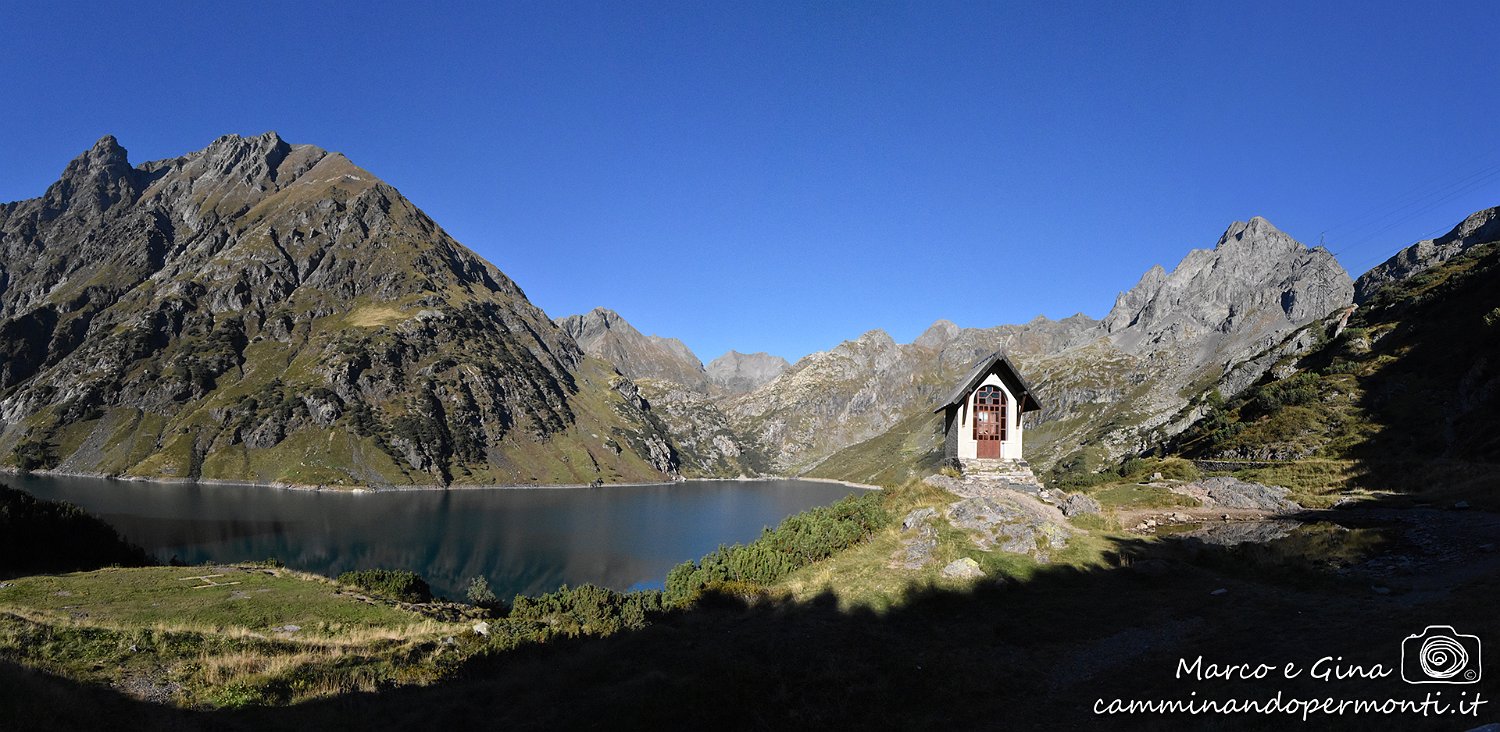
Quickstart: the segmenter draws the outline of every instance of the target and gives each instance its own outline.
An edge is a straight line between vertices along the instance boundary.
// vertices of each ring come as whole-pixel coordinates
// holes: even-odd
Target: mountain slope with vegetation
[[[1238,464],[1249,477],[1298,489],[1304,496],[1386,491],[1448,493],[1463,497],[1491,495],[1500,487],[1500,316],[1500,243],[1492,242],[1467,246],[1461,254],[1373,289],[1359,308],[1316,326],[1306,347],[1288,347],[1265,379],[1233,399],[1211,391],[1199,401],[1207,414],[1168,446],[1169,451],[1190,457]]]
[[[225,136],[198,152],[132,167],[116,139],[107,136],[73,162],[41,198],[0,205],[0,457],[16,468],[93,474],[341,485],[579,482],[660,479],[679,470],[677,454],[633,384],[603,363],[589,358],[500,271],[459,244],[401,194],[343,156],[267,134],[254,137]]]

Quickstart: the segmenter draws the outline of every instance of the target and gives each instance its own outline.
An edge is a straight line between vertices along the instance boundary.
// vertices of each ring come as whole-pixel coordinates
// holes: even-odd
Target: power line
[[[1420,206],[1394,219],[1359,238],[1342,245],[1336,255],[1362,246],[1376,237],[1398,226],[1461,196],[1481,188],[1493,178],[1500,176],[1500,167],[1483,177],[1472,181],[1461,187],[1448,192],[1435,200]]]
[[[1368,226],[1372,215],[1381,214],[1376,220],[1392,213],[1394,206],[1396,210],[1410,205],[1415,201],[1408,201],[1400,207],[1395,207],[1398,202],[1411,198],[1417,194],[1424,193],[1413,200],[1418,201],[1450,187],[1461,185],[1474,178],[1483,176],[1500,168],[1500,161],[1484,166],[1468,174],[1456,179],[1447,174],[1438,175],[1419,185],[1365,210],[1332,226],[1325,227],[1324,231],[1340,231],[1351,224],[1364,223]],[[1444,183],[1435,190],[1431,190],[1434,184]],[[1361,227],[1355,227],[1354,231],[1358,231]]]

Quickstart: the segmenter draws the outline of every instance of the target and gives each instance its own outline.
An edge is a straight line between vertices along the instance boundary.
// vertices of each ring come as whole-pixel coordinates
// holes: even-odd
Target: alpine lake
[[[289,567],[332,577],[349,570],[379,568],[413,570],[427,579],[435,595],[461,599],[471,577],[484,576],[499,597],[547,592],[560,586],[590,583],[620,590],[660,587],[668,571],[678,563],[699,558],[719,545],[749,542],[790,515],[863,490],[834,483],[792,480],[697,481],[590,488],[470,488],[367,491],[295,490],[253,485],[148,482],[99,478],[17,475],[2,480],[41,498],[72,502],[111,524],[126,538],[162,560],[194,564],[275,559]]]

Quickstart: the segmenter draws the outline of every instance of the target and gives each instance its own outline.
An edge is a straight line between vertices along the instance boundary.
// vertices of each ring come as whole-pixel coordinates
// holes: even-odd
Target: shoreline
[[[129,482],[185,485],[228,486],[266,488],[291,491],[357,494],[373,494],[410,491],[489,490],[562,490],[657,486],[688,482],[754,482],[799,481],[835,484],[862,490],[883,490],[880,486],[823,478],[788,476],[760,476],[684,478],[654,482],[636,482],[606,483],[598,486],[584,483],[536,484],[487,484],[411,485],[376,487],[365,485],[342,486],[202,478],[116,476],[93,473],[49,470],[39,471],[22,471],[16,468],[0,467],[0,474],[20,476],[32,475],[45,478],[80,478]]]

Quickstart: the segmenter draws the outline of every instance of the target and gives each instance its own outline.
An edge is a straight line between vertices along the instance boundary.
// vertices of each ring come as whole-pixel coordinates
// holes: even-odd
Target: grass
[[[441,638],[463,636],[468,626],[435,621],[387,602],[358,595],[325,578],[281,569],[237,565],[103,570],[9,580],[0,591],[0,658],[19,662],[63,676],[87,682],[135,685],[136,691],[187,706],[228,707],[295,701],[357,691],[371,692],[392,684],[428,683],[445,673],[437,659],[460,649],[458,644],[440,644]],[[474,646],[472,633],[464,643]]]
[[[935,472],[941,459],[942,431],[942,416],[921,408],[897,422],[893,427],[874,438],[843,449],[829,457],[806,474],[812,477],[827,478],[890,487],[899,485]]]
[[[772,594],[803,602],[832,594],[841,610],[868,610],[882,615],[903,606],[912,597],[934,591],[963,591],[974,582],[941,577],[941,568],[960,558],[972,558],[989,577],[1026,582],[1045,566],[1096,567],[1102,562],[1106,540],[1085,530],[1076,531],[1066,548],[1053,552],[1050,564],[1042,564],[1025,555],[979,549],[965,532],[941,518],[948,505],[958,500],[957,496],[915,480],[885,491],[885,509],[898,519],[919,508],[934,508],[940,516],[932,524],[938,531],[932,562],[920,570],[891,569],[892,558],[901,550],[903,539],[912,532],[903,532],[899,523],[878,532],[868,541],[792,573],[772,588]],[[1108,528],[1108,521],[1094,521],[1094,527]]]
[[[387,605],[360,601],[329,580],[284,569],[198,566],[121,569],[27,577],[9,581],[0,594],[0,611],[59,621],[78,621],[108,627],[151,627],[164,624],[175,628],[220,631],[266,632],[289,624],[303,627],[302,633],[330,637],[374,629],[398,630],[421,624],[422,616]],[[207,581],[190,578],[217,574],[224,575],[210,580],[223,586],[207,587]]]
[[[397,308],[383,305],[365,305],[349,312],[344,318],[344,322],[351,326],[358,327],[376,327],[393,325],[402,321],[407,317],[403,311]]]
[[[1125,509],[1170,508],[1179,507],[1196,507],[1201,505],[1195,498],[1175,493],[1163,487],[1151,486],[1138,483],[1123,482],[1106,484],[1088,488],[1085,492],[1106,508]]]
[[[1359,474],[1359,464],[1351,460],[1301,460],[1236,471],[1235,476],[1243,480],[1288,488],[1291,492],[1291,499],[1307,508],[1328,508],[1343,498],[1368,496],[1369,492],[1356,487],[1355,479]]]

